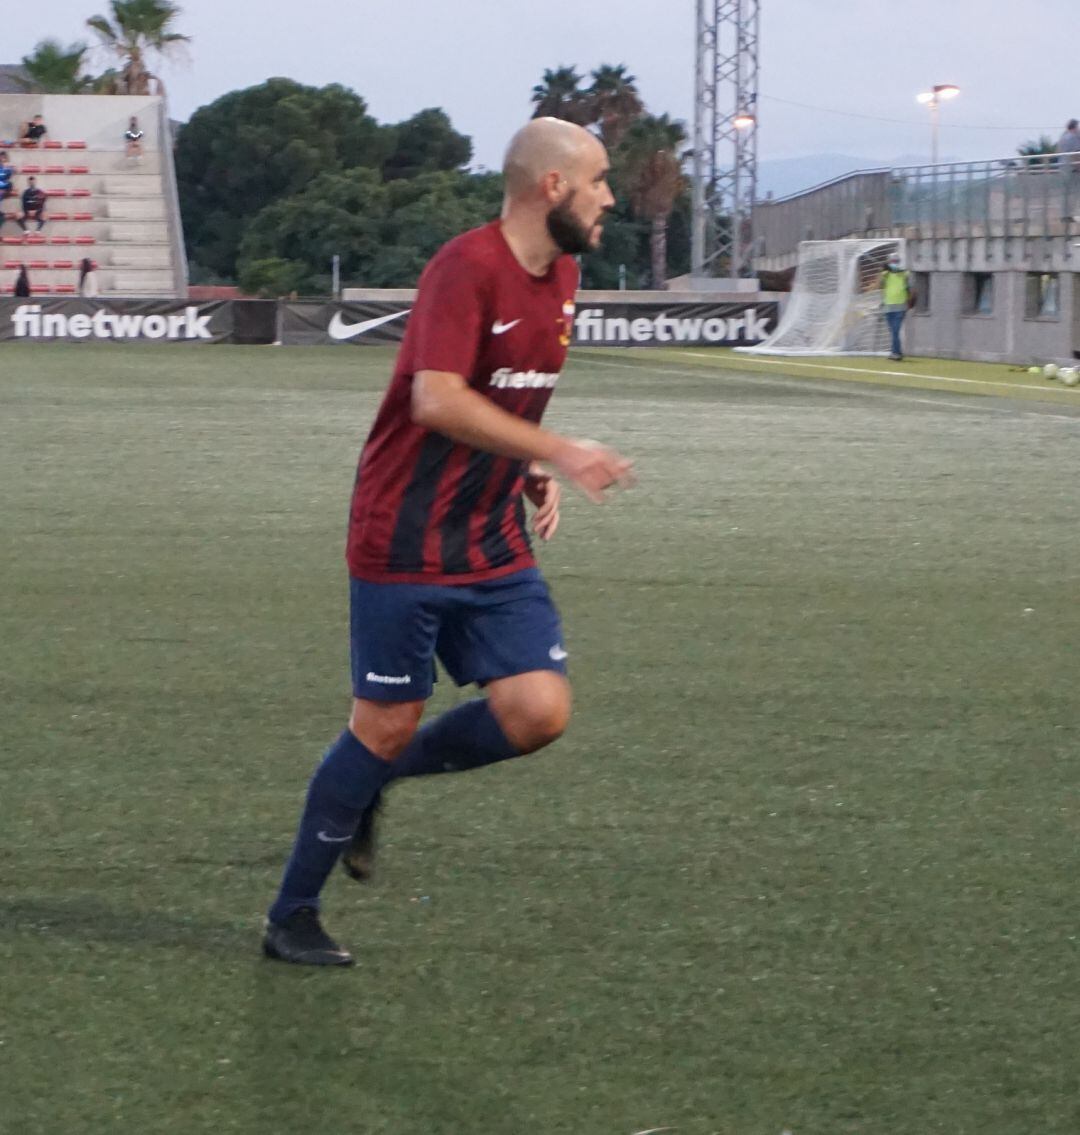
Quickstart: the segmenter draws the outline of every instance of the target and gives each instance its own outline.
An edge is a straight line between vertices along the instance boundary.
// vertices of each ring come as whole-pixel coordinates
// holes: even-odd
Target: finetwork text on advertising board
[[[584,308],[575,316],[575,339],[576,343],[603,342],[629,342],[638,343],[661,342],[710,342],[717,343],[735,341],[761,342],[769,334],[768,317],[759,315],[756,308],[751,307],[740,314],[730,317],[675,317],[663,312],[653,317],[609,317],[602,308]]]
[[[187,306],[183,311],[168,314],[116,313],[100,309],[92,315],[84,313],[65,314],[57,312],[43,313],[39,303],[18,306],[10,317],[16,338],[132,339],[137,338],[179,340],[214,339],[209,327],[213,313],[200,314],[198,306]]]

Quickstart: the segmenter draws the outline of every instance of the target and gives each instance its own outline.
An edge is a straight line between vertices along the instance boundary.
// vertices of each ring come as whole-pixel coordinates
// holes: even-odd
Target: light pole
[[[961,91],[955,84],[939,84],[933,86],[931,91],[919,93],[916,97],[918,102],[929,107],[931,116],[932,142],[932,163],[935,167],[938,163],[939,151],[939,109],[941,101],[956,97]]]

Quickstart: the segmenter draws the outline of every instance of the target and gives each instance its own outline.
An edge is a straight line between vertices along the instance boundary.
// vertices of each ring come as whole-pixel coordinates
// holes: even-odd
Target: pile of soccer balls
[[[1080,369],[1071,366],[1061,367],[1053,363],[1048,363],[1041,367],[1032,366],[1028,368],[1028,374],[1041,375],[1045,378],[1051,380],[1057,379],[1067,386],[1074,387],[1080,384]]]

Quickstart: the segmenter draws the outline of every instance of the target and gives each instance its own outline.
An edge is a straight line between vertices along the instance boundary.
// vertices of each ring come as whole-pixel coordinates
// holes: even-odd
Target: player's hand
[[[537,465],[532,465],[527,476],[524,489],[526,497],[537,508],[532,520],[532,529],[540,539],[547,541],[551,539],[558,527],[560,516],[559,508],[562,492],[559,482],[550,474]]]
[[[605,494],[610,489],[631,487],[636,483],[631,462],[615,451],[607,448],[594,441],[566,439],[551,459],[551,464],[595,503],[605,503]]]

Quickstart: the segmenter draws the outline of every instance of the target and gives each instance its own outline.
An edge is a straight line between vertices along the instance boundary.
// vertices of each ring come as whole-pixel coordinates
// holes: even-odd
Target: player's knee
[[[349,725],[351,731],[372,753],[383,760],[392,761],[401,754],[411,741],[417,729],[423,710],[423,702],[413,702],[397,704],[372,702],[356,699],[353,704]]]
[[[530,753],[550,745],[561,737],[567,728],[570,717],[570,698],[554,694],[545,698],[532,700],[524,704],[519,703],[513,707],[505,727],[508,735],[522,754]]]

